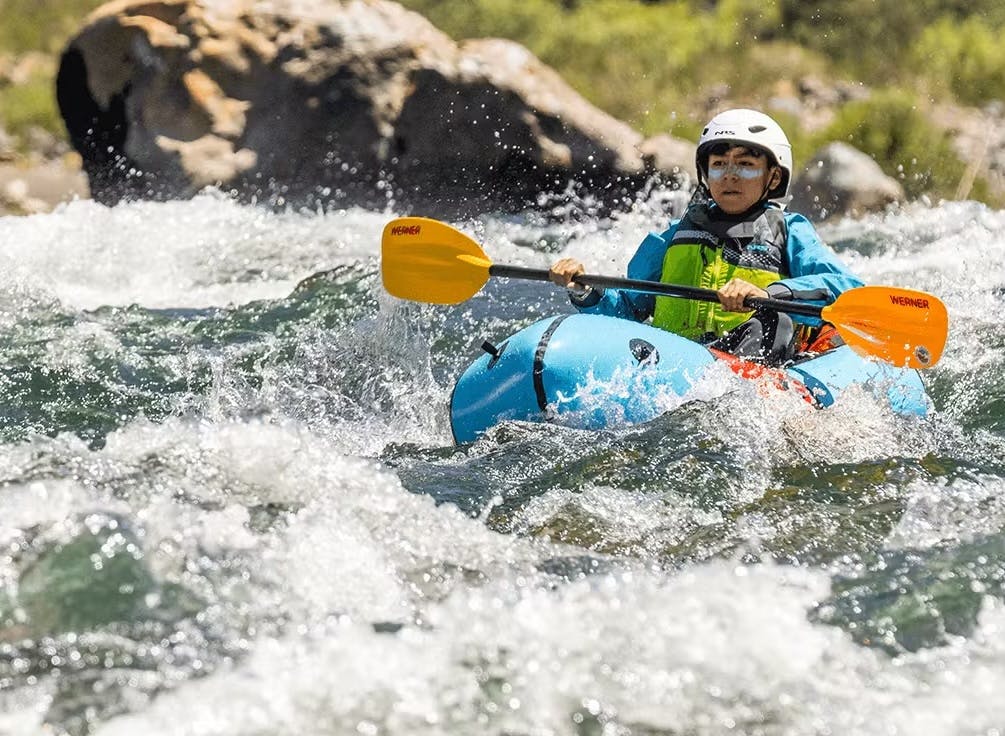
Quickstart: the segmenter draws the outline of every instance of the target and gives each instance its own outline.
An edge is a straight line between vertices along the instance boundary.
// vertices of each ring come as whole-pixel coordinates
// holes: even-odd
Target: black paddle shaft
[[[615,288],[663,296],[711,302],[719,302],[718,293],[711,289],[616,277],[581,274],[576,276],[576,283],[594,287]],[[792,314],[815,317],[821,317],[822,307],[803,303],[769,298],[747,297],[743,304],[751,309],[765,308]],[[490,276],[547,282],[551,280],[547,270],[494,264],[489,267]]]

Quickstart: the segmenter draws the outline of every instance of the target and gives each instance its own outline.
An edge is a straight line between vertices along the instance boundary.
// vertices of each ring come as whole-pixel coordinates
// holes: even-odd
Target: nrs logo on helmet
[[[748,109],[733,109],[718,114],[706,125],[699,139],[696,154],[696,166],[699,176],[699,181],[707,181],[707,162],[710,145],[730,142],[740,146],[763,150],[772,156],[782,173],[779,183],[767,193],[767,199],[781,199],[787,196],[793,167],[791,145],[782,128],[770,117],[763,113]]]

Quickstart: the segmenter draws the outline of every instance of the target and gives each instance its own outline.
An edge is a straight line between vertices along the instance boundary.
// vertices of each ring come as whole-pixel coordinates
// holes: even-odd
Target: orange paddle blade
[[[835,326],[848,345],[858,353],[873,356],[897,366],[921,369],[934,366],[942,355],[948,332],[948,315],[945,305],[937,298],[927,293],[901,288],[881,286],[866,286],[845,291],[834,303],[822,309],[821,318]]]
[[[382,236],[381,274],[384,287],[392,295],[403,299],[438,304],[457,304],[475,295],[487,282],[492,263],[473,239],[452,227],[436,220],[419,217],[406,217],[393,220],[385,226]]]

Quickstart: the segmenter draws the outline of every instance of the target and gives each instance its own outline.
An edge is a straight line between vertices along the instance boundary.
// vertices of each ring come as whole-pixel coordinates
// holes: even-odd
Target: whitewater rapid
[[[1005,304],[1005,214],[974,203],[950,203],[828,224],[821,234],[867,282],[929,290],[947,303],[952,324],[944,358],[925,378],[937,411],[929,419],[901,418],[862,391],[823,412],[785,395],[767,397],[723,371],[696,388],[694,399],[651,424],[592,433],[541,425],[506,424],[470,446],[453,447],[446,415],[451,383],[487,336],[496,340],[543,316],[570,309],[562,294],[543,284],[496,283],[456,308],[401,303],[382,292],[379,279],[379,231],[398,211],[271,212],[210,192],[187,202],[123,204],[110,209],[85,200],[28,218],[0,218],[0,324],[3,328],[0,520],[0,734],[793,734],[993,734],[1005,731],[1005,590],[1005,342],[998,318]],[[541,267],[563,254],[582,259],[590,272],[619,274],[646,231],[663,229],[665,201],[653,201],[617,218],[491,217],[454,224],[477,238],[496,262]]]

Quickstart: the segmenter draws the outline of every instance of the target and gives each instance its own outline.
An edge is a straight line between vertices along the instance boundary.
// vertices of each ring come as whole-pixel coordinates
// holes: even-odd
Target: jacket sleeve
[[[861,286],[863,282],[844,265],[833,251],[823,243],[812,224],[804,216],[794,213],[787,213],[786,218],[788,229],[787,258],[790,277],[777,281],[766,288],[771,298],[794,299],[822,305],[831,304],[843,291]],[[819,320],[797,317],[798,320],[816,324]]]
[[[627,290],[609,288],[591,290],[581,297],[570,294],[570,301],[580,312],[613,316],[643,322],[652,316],[655,304],[655,296]],[[660,281],[662,274],[664,256],[678,221],[674,221],[668,230],[659,235],[651,233],[647,235],[628,264],[627,278],[652,281]]]

